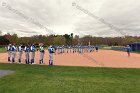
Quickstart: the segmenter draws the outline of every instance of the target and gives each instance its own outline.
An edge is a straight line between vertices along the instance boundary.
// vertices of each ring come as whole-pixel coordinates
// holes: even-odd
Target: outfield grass
[[[78,67],[64,67],[56,66],[52,67],[40,65],[28,65],[8,64],[0,64],[0,69],[5,70],[13,70],[17,72],[14,74],[0,78],[0,93],[140,93],[140,69],[122,69],[104,68],[98,68]]]
[[[4,48],[0,48],[0,53],[5,53],[6,51],[6,49]]]

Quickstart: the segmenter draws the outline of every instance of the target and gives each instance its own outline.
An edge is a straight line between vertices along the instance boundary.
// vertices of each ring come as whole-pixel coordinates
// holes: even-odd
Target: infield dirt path
[[[58,54],[54,55],[54,63],[55,65],[68,66],[77,66],[94,67],[105,67],[122,68],[140,68],[140,54],[132,53],[131,52],[131,57],[128,57],[126,53],[127,52],[122,52],[110,50],[99,50],[98,52],[86,53],[82,54],[76,53],[70,53]],[[7,53],[0,53],[0,62],[7,63]],[[46,50],[44,58],[44,62],[47,66],[48,64],[48,53]],[[35,61],[36,64],[40,63],[39,62],[39,52],[36,52]],[[23,59],[22,60],[24,64],[25,57],[24,52],[22,56]],[[16,56],[16,62],[18,59],[18,52]]]

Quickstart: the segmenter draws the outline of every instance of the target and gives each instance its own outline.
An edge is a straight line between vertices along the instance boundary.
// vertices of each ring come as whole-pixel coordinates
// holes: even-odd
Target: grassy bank
[[[47,66],[37,65],[9,64],[0,64],[0,69],[13,70],[17,72],[14,74],[0,78],[0,93],[139,93],[140,89],[140,69],[122,69],[104,68],[96,68],[76,67],[65,67],[57,66],[51,67]]]

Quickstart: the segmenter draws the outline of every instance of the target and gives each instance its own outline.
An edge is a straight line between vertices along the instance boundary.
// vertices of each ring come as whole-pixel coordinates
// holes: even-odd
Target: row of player
[[[18,50],[18,62],[21,63],[21,62],[23,51],[25,52],[25,63],[28,64],[34,64],[35,55],[35,51],[39,51],[40,53],[40,57],[39,64],[43,64],[44,55],[45,51],[43,44],[44,43],[40,43],[39,45],[39,49],[38,47],[37,49],[33,43],[30,47],[28,44],[24,46],[22,44],[17,47],[16,48],[15,44],[9,44],[6,48],[8,55],[8,62],[11,62],[11,56],[12,58],[12,63],[16,62],[15,61],[16,53]],[[49,65],[53,65],[53,54],[55,51],[53,47],[51,45],[49,48],[48,46],[49,56]]]
[[[78,52],[79,53],[92,52],[96,49],[97,52],[98,50],[98,46],[58,46],[56,47],[55,47],[57,51],[58,54],[65,53],[70,53],[68,52],[72,53],[70,52],[74,53]]]
[[[28,64],[34,64],[35,55],[35,51],[39,51],[40,53],[40,57],[39,64],[43,64],[44,62],[43,63],[44,55],[45,51],[43,43],[40,43],[38,49],[33,43],[32,45],[28,45],[28,44],[23,46],[22,44],[17,47],[16,46],[15,44],[9,44],[6,48],[8,55],[8,62],[11,62],[11,56],[12,58],[12,63],[16,62],[15,61],[16,53],[18,50],[18,62],[21,63],[21,62],[23,51],[25,52],[25,63]],[[70,53],[70,52],[74,53],[76,52],[80,53],[89,52],[93,52],[95,48],[97,52],[98,50],[98,46],[93,47],[95,46],[50,46],[48,47],[49,57],[49,65],[53,65],[53,53],[57,54],[56,53],[56,50],[58,54],[66,53]]]

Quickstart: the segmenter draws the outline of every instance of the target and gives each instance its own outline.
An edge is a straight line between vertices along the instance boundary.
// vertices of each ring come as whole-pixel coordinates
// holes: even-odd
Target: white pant
[[[51,52],[49,55],[49,60],[53,60],[53,54]]]

